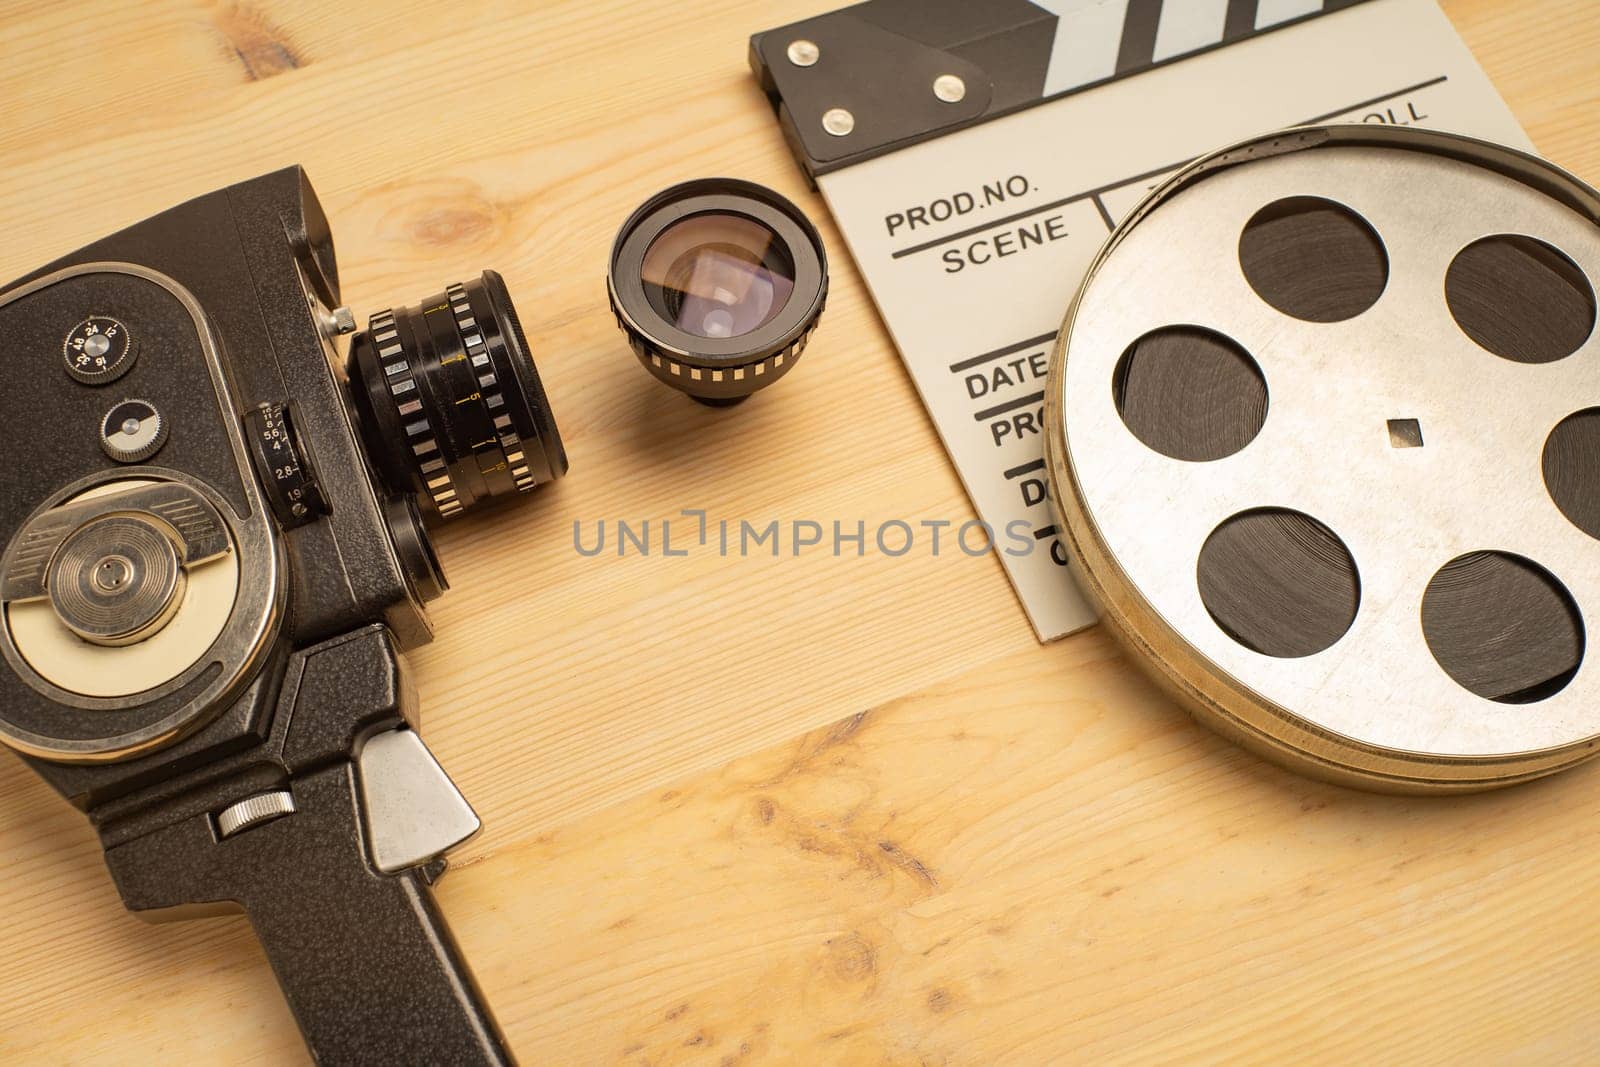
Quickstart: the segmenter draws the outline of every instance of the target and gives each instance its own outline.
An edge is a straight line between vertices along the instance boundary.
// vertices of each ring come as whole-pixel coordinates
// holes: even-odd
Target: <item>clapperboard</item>
[[[1526,136],[1432,0],[871,0],[752,37],[751,62],[801,165],[824,195],[980,516],[997,534],[997,551],[1041,640],[1053,639],[1092,623],[1095,615],[1076,589],[1051,516],[1042,456],[1045,372],[1056,331],[1089,263],[1112,228],[1165,176],[1200,154],[1262,131],[1297,124],[1339,121],[1432,125],[1529,150]],[[1033,539],[1037,551],[1006,553],[1018,531]]]

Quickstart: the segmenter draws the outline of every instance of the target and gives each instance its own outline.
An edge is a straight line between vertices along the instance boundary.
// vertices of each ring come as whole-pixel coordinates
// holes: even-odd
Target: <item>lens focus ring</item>
[[[665,351],[632,325],[622,312],[613,292],[611,306],[618,325],[627,337],[631,349],[650,373],[664,383],[702,399],[739,399],[775,380],[803,353],[816,325],[815,318],[806,326],[803,333],[792,343],[751,363],[709,367],[692,363],[669,350]]]
[[[352,342],[349,371],[356,408],[370,456],[393,491],[412,495],[425,513],[447,519],[486,499],[516,496],[565,473],[567,461],[556,426],[505,287],[497,274],[487,271],[478,281],[448,286],[445,292],[416,305],[377,313]]]
[[[413,365],[399,336],[399,326],[391,309],[373,315],[368,326],[374,342],[378,347],[383,383],[387,386],[404,428],[403,445],[411,450],[423,479],[427,496],[441,517],[450,517],[464,509],[438,444],[438,432],[433,425],[418,383],[421,368]]]

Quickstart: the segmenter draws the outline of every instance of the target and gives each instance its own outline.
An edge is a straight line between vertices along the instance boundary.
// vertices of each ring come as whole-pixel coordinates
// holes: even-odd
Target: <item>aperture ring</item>
[[[692,390],[709,396],[742,395],[781,376],[803,353],[815,329],[826,301],[826,288],[819,304],[817,316],[798,338],[778,351],[754,362],[716,367],[692,363],[655,345],[624,316],[613,288],[608,287],[611,307],[618,324],[628,339],[630,347],[647,370],[660,381],[680,389],[692,382]]]
[[[450,517],[464,509],[439,446],[437,434],[428,417],[425,406],[419,394],[415,370],[408,362],[393,310],[389,309],[372,315],[370,329],[386,385],[404,427],[406,445],[416,458],[426,488],[441,517]]]
[[[473,313],[465,286],[459,282],[447,286],[446,294],[460,334],[463,339],[467,357],[477,378],[480,400],[492,424],[499,449],[519,491],[528,492],[536,484],[527,463],[518,432],[507,408],[504,394],[481,327]]]

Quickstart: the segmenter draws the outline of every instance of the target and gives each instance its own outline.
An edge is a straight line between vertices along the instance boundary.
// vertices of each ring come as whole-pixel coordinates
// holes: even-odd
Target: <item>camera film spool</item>
[[[1056,503],[1081,583],[1134,654],[1194,712],[1222,732],[1300,770],[1366,788],[1418,791],[1482,789],[1553,772],[1593,754],[1600,735],[1600,665],[1588,645],[1600,616],[1600,346],[1595,334],[1595,280],[1600,278],[1600,195],[1549,163],[1484,142],[1411,128],[1307,127],[1257,139],[1194,162],[1141,203],[1101,250],[1069,312],[1053,357],[1048,395],[1048,462]]]
[[[182,486],[145,479],[119,479],[75,496],[31,519],[7,556],[3,576],[5,634],[28,669],[48,684],[87,698],[127,698],[167,684],[199,661],[222,633],[237,602],[240,568],[232,537],[214,509]],[[181,559],[172,537],[185,542]]]
[[[148,518],[114,514],[90,521],[66,537],[49,563],[47,583],[51,604],[62,624],[84,640],[97,645],[116,646],[132,644],[164,627],[176,612],[187,582],[176,544]]]

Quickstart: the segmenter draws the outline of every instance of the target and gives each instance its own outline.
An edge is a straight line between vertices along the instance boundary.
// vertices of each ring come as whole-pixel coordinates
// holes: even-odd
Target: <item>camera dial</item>
[[[140,399],[126,399],[113,406],[102,419],[100,431],[101,445],[108,456],[119,463],[139,463],[156,454],[165,442],[168,431],[167,423],[155,406],[148,401]]]
[[[81,322],[69,332],[63,345],[63,357],[67,373],[81,383],[95,386],[107,384],[119,378],[131,368],[137,356],[137,347],[132,335],[124,323],[106,315],[93,315]]]
[[[303,525],[330,511],[305,445],[295,427],[289,405],[268,402],[245,413],[243,419],[248,444],[258,469],[269,504],[281,523],[288,528]]]

